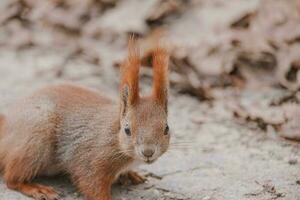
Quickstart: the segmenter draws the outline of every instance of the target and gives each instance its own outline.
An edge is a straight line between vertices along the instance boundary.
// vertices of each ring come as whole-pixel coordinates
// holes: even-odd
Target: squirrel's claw
[[[133,185],[136,185],[141,184],[145,182],[146,182],[147,179],[143,176],[138,174],[138,173],[133,171],[129,171],[128,173],[128,177],[131,181]]]
[[[57,192],[51,187],[43,186],[39,185],[38,188],[37,195],[39,196],[38,200],[59,200],[60,198],[60,194]]]
[[[132,171],[128,171],[127,173],[120,175],[118,182],[122,185],[125,186],[132,185],[130,184],[135,185],[142,184],[142,183],[146,182],[147,179],[144,176],[140,175],[136,172]]]

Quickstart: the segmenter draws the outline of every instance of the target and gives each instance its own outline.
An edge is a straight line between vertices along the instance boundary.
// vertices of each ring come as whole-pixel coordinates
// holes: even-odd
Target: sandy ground
[[[212,102],[200,102],[193,98],[171,92],[170,109],[170,125],[172,132],[172,140],[176,142],[182,142],[182,147],[171,147],[169,152],[165,154],[162,158],[152,165],[140,167],[139,171],[143,174],[148,176],[148,182],[138,186],[131,186],[127,187],[116,185],[113,190],[113,200],[140,199],[155,200],[159,199],[174,200],[230,200],[255,199],[259,200],[278,199],[296,200],[300,198],[300,145],[279,138],[273,130],[267,134],[254,127],[242,123],[234,118],[228,106],[234,99],[238,98],[245,103],[249,103],[253,101],[264,102],[277,95],[281,95],[282,91],[261,87],[260,89],[244,91],[239,93],[231,89],[217,91],[216,94],[219,98]],[[118,82],[117,73],[113,75],[106,72],[102,68],[77,61],[68,62],[68,69],[63,78],[56,78],[52,69],[60,62],[62,55],[56,51],[34,49],[18,52],[7,50],[0,50],[0,110],[2,111],[17,98],[27,94],[43,85],[65,80],[97,88],[101,92],[108,94],[112,97],[116,97]],[[64,193],[65,200],[78,199],[83,199],[66,177],[56,177],[47,180],[43,179],[37,181],[51,185]],[[0,178],[0,200],[22,200],[29,199],[22,195],[6,188]],[[147,81],[143,81],[143,86],[147,87]]]

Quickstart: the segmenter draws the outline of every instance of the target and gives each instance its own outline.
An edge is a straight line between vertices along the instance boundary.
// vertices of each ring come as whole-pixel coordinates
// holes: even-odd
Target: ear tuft
[[[128,94],[127,96],[127,100],[126,100],[128,105],[133,104],[139,99],[139,78],[140,58],[140,52],[137,40],[132,35],[129,40],[128,47],[128,54],[127,58],[121,68],[121,88],[122,102],[124,97],[123,93],[125,88],[126,88]]]
[[[157,42],[157,46],[154,48],[153,53],[153,62],[152,60],[153,68],[153,95],[156,100],[162,104],[165,105],[167,104],[168,96],[168,70],[169,56],[169,52],[167,48],[158,43]]]

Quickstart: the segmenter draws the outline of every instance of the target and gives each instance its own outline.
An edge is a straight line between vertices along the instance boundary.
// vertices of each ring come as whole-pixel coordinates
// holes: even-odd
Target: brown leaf
[[[280,128],[281,125],[285,122],[285,118],[281,109],[277,108],[266,107],[260,106],[254,103],[255,104],[250,104],[246,106],[244,106],[236,102],[236,105],[231,105],[232,107],[233,113],[235,117],[240,118],[246,121],[247,122],[252,122],[256,124],[261,129],[265,131],[266,131],[268,126],[272,126],[276,129]]]

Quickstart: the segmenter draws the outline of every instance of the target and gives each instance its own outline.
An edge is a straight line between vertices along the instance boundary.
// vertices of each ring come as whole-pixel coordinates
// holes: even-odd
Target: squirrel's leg
[[[95,193],[92,188],[83,188],[79,186],[79,188],[82,192],[86,198],[88,200],[112,200],[111,189],[111,185],[108,186],[108,185],[103,184],[99,187],[96,188],[98,189]]]
[[[118,182],[122,185],[129,185],[131,184],[136,185],[144,183],[147,179],[144,176],[140,175],[136,172],[132,171],[129,171],[125,173],[120,175],[119,180],[118,178]]]
[[[50,187],[37,184],[30,183],[30,181],[36,177],[40,172],[44,170],[41,166],[39,162],[38,164],[36,160],[34,165],[33,160],[25,156],[18,156],[13,159],[7,160],[7,162],[4,171],[4,179],[8,188],[14,190],[18,191],[22,193],[27,196],[31,197],[37,200],[59,200],[59,195],[54,189]]]
[[[51,187],[46,186],[37,184],[21,183],[13,182],[7,182],[7,187],[10,189],[18,191],[22,193],[27,196],[34,198],[36,200],[59,200],[60,196],[55,190]]]
[[[112,180],[109,178],[105,177],[101,177],[101,176],[93,180],[92,181],[90,176],[88,176],[88,177],[83,174],[78,174],[76,179],[73,174],[73,181],[76,185],[79,190],[84,195],[85,199],[90,200],[112,200],[111,189],[112,184]]]
[[[94,200],[112,200],[111,187],[111,185],[103,184],[102,184],[99,189],[100,193],[99,193],[100,195]]]

